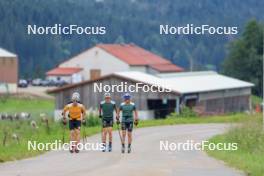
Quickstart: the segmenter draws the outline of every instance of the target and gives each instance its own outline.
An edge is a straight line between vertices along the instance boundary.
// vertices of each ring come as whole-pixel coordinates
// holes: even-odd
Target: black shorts
[[[122,130],[127,130],[128,132],[132,132],[133,128],[133,122],[122,122],[121,125]]]
[[[79,129],[81,126],[81,120],[69,120],[69,128],[70,130]]]
[[[103,118],[102,123],[103,128],[113,127],[113,119],[108,119],[110,120],[106,119],[104,119]]]

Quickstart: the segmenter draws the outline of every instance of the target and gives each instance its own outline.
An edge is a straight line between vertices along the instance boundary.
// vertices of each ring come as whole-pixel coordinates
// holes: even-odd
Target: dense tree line
[[[230,52],[223,65],[224,73],[231,76],[247,81],[249,81],[255,84],[255,86],[253,89],[253,93],[259,96],[263,95],[262,94],[263,76],[263,55],[264,25],[259,23],[258,23],[254,19],[247,24],[244,32],[240,38],[232,42],[229,47]]]
[[[20,70],[21,76],[28,77],[39,76],[62,61],[98,43],[134,43],[161,55],[175,63],[189,69],[190,61],[195,69],[219,69],[220,65],[225,57],[225,44],[240,35],[233,36],[231,35],[222,36],[216,35],[207,35],[173,36],[175,35],[163,36],[159,35],[159,24],[184,25],[188,23],[192,23],[196,25],[208,24],[212,25],[235,26],[239,26],[240,32],[248,19],[255,18],[260,21],[264,19],[262,9],[264,2],[256,0],[243,1],[237,0],[228,1],[218,0],[200,0],[196,1],[188,0],[183,1],[179,0],[69,0],[11,0],[2,0],[0,4],[0,46],[18,54],[20,61]],[[73,24],[77,24],[82,26],[97,25],[107,26],[107,35],[100,36],[96,35],[88,36],[84,35],[80,36],[76,35],[39,35],[37,36],[27,35],[27,24],[33,24],[44,26],[48,26],[56,23],[60,23],[64,25]]]

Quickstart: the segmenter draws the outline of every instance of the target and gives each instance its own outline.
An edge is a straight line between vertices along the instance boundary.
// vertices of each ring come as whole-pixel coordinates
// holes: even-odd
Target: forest
[[[134,43],[142,47],[162,56],[183,67],[187,70],[215,70],[219,71],[223,70],[222,64],[228,53],[228,44],[242,35],[245,25],[251,20],[263,21],[264,17],[262,12],[264,5],[264,1],[252,0],[247,1],[235,0],[230,1],[214,0],[200,0],[196,1],[188,0],[183,1],[179,0],[85,0],[51,0],[47,1],[43,0],[14,0],[10,1],[0,1],[0,46],[19,55],[19,65],[20,77],[43,77],[46,71],[54,67],[61,62],[78,53],[99,43]],[[199,25],[208,24],[212,26],[237,26],[240,32],[236,35],[159,35],[159,24],[178,26],[189,24]],[[107,30],[107,35],[27,35],[27,25],[52,26],[55,24],[67,25],[74,24],[82,26],[105,26]]]

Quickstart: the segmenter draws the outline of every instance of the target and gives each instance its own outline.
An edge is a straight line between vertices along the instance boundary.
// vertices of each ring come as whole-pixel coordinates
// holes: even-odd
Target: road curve
[[[230,126],[222,124],[197,124],[195,125],[182,125],[155,127],[143,128],[134,130],[134,139],[131,154],[121,154],[120,149],[120,140],[117,132],[114,133],[113,144],[113,152],[109,153],[104,153],[97,151],[83,151],[78,154],[71,154],[66,151],[52,151],[36,157],[13,162],[9,162],[0,164],[0,175],[3,176],[96,176],[100,175],[115,176],[137,176],[141,175],[162,176],[190,176],[194,175],[199,176],[240,176],[244,174],[227,166],[222,162],[207,156],[206,152],[198,151],[160,151],[160,140],[172,142],[185,142],[188,140],[193,140],[199,142],[217,134],[223,133]],[[100,135],[95,135],[88,138],[88,142],[100,142]]]

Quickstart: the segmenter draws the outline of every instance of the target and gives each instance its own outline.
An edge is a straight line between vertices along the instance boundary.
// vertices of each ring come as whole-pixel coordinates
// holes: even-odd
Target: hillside
[[[194,68],[197,69],[212,68],[221,69],[221,64],[226,54],[226,43],[240,35],[216,36],[209,35],[173,36],[175,35],[163,36],[159,35],[159,24],[184,25],[188,23],[197,25],[208,24],[212,25],[235,26],[239,26],[239,35],[242,31],[245,23],[250,19],[255,18],[260,21],[264,21],[263,9],[264,1],[252,0],[242,2],[239,0],[228,1],[216,0],[205,0],[195,1],[187,0],[183,1],[179,0],[168,0],[164,1],[156,0],[132,0],[128,1],[118,0],[66,0],[62,1],[58,0],[51,0],[47,1],[39,0],[30,0],[22,1],[18,0],[8,1],[0,1],[0,46],[18,54],[20,61],[20,73],[25,77],[32,76],[39,76],[62,61],[97,43],[133,43],[150,50],[167,58],[178,65],[188,68],[190,59],[193,60]],[[89,36],[85,35],[39,35],[35,36],[27,34],[27,25],[32,24],[43,26],[47,26],[54,25],[56,22],[63,25],[76,24],[83,26],[96,25],[106,26],[107,30],[107,35],[93,35]]]

